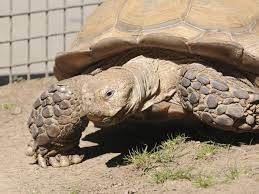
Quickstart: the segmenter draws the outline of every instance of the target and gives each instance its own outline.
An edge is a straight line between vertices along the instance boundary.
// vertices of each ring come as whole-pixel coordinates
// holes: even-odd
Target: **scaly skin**
[[[27,155],[34,156],[40,166],[45,167],[48,165],[52,165],[54,167],[67,166],[74,163],[78,163],[82,161],[83,157],[79,150],[78,146],[81,135],[88,122],[83,112],[80,85],[82,81],[85,81],[89,78],[86,76],[79,76],[69,80],[62,81],[52,85],[38,97],[33,106],[33,109],[29,118],[28,124],[33,140],[28,146]]]
[[[82,131],[84,130],[88,119],[101,126],[110,126],[121,122],[126,118],[143,114],[152,119],[152,114],[160,117],[173,118],[178,118],[186,116],[186,114],[193,114],[198,118],[209,125],[226,130],[237,132],[259,132],[259,89],[254,86],[246,77],[227,67],[220,70],[217,70],[220,65],[213,66],[213,63],[206,64],[200,61],[197,63],[178,62],[173,59],[144,56],[138,56],[127,61],[121,66],[112,67],[97,73],[92,76],[86,75],[77,76],[53,85],[38,98],[34,104],[33,110],[28,123],[33,139],[28,148],[27,154],[36,157],[39,165],[43,167],[50,165],[54,167],[67,166],[74,163],[78,163],[82,161],[82,155],[79,151],[78,146]]]
[[[198,118],[211,126],[235,132],[259,132],[259,89],[254,87],[241,75],[237,78],[227,76],[223,76],[221,72],[219,72],[214,69],[201,64],[193,63],[183,67],[181,71],[181,76],[178,82],[178,93],[181,99],[181,103],[186,110],[191,112]]]

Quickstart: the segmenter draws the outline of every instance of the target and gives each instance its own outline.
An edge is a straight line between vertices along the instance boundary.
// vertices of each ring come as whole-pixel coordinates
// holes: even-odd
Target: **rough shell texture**
[[[68,78],[78,74],[95,62],[104,58],[114,55],[131,48],[142,47],[151,47],[164,48],[203,56],[218,60],[235,65],[240,69],[259,73],[259,1],[257,0],[195,0],[121,0],[106,0],[87,20],[79,33],[70,50],[60,54],[56,57],[55,74],[58,79]]]

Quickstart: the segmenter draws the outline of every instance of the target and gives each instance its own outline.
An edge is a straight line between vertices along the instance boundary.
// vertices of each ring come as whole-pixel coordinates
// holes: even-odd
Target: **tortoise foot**
[[[83,158],[79,151],[78,147],[81,135],[87,124],[87,121],[85,117],[81,117],[81,106],[80,97],[77,92],[72,90],[66,84],[58,83],[49,87],[47,91],[43,92],[33,105],[33,109],[28,121],[28,126],[33,139],[28,145],[26,152],[27,156],[32,156],[40,166],[44,168],[48,165],[55,167],[67,166],[73,164],[81,162]]]
[[[51,166],[56,168],[61,167],[65,167],[73,164],[77,164],[83,161],[84,155],[81,151],[79,147],[75,147],[69,150],[67,149],[64,153],[64,151],[49,150],[43,147],[36,147],[31,143],[29,143],[26,151],[26,155],[31,156],[35,159],[35,163],[36,163],[43,168],[47,168],[47,166]]]
[[[191,64],[188,69],[183,69],[181,73],[181,77],[178,84],[178,94],[180,97],[182,105],[187,111],[193,112],[193,114],[208,125],[226,130],[238,132],[259,132],[259,90],[246,83],[240,79],[233,77],[225,76],[213,69],[199,64]]]

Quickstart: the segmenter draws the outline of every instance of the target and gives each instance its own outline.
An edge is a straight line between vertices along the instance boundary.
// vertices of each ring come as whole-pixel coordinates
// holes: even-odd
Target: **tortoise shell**
[[[182,52],[222,61],[227,64],[231,64],[242,70],[259,74],[259,0],[172,0],[106,0],[102,5],[98,7],[92,15],[88,17],[86,22],[77,36],[71,47],[68,51],[58,54],[55,61],[54,73],[59,80],[71,77],[79,74],[96,62],[103,59],[120,53],[129,49],[151,47],[167,49],[178,52]]]

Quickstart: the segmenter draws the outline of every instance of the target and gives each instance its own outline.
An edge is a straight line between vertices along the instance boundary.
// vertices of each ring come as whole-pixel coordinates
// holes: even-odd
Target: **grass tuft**
[[[236,166],[232,167],[231,166],[225,174],[226,178],[227,176],[227,179],[232,180],[234,180],[238,178],[240,174],[240,172]]]
[[[208,187],[213,185],[214,184],[213,180],[211,176],[201,175],[199,175],[195,177],[193,181],[193,184],[197,186],[197,187],[204,188],[208,188]]]
[[[223,148],[225,148],[228,146],[224,144],[219,144],[212,141],[208,141],[203,143],[201,148],[196,152],[196,157],[197,159],[201,159],[203,158],[214,154],[219,150]]]
[[[5,110],[10,110],[16,107],[16,105],[15,104],[7,103],[2,103],[4,104],[0,104],[0,109]]]
[[[157,171],[151,175],[152,180],[156,183],[163,183],[167,180],[190,180],[194,177],[193,176],[191,173],[191,169],[189,168],[185,168],[187,169],[181,169],[174,171],[173,171],[169,169],[164,169],[160,171]]]
[[[176,146],[182,144],[186,142],[186,139],[189,138],[184,135],[186,134],[181,134],[177,135],[176,137],[174,137],[171,135],[167,138],[169,139],[161,143],[163,144],[160,145],[160,149],[175,149]]]

